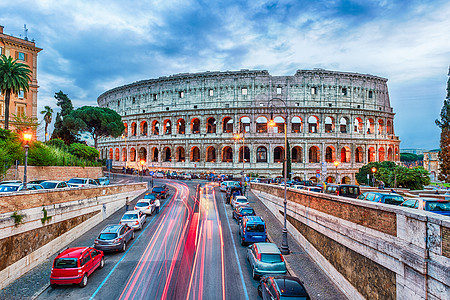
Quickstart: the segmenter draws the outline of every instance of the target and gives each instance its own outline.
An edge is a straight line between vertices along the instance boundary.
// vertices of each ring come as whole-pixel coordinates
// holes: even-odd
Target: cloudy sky
[[[36,40],[36,45],[44,49],[38,56],[39,110],[45,105],[56,107],[53,94],[61,89],[72,99],[74,106],[95,105],[98,96],[110,88],[140,80],[179,73],[249,69],[266,69],[273,75],[294,75],[296,70],[318,68],[371,74],[387,78],[391,102],[395,113],[395,131],[402,141],[401,148],[416,148],[433,149],[439,146],[439,130],[434,124],[445,98],[450,60],[450,1],[444,1],[332,0],[327,1],[297,0],[274,1],[256,0],[247,1],[225,0],[196,1],[80,0],[1,0],[0,5],[0,25],[4,26],[4,33],[24,37],[23,26],[28,25],[28,37]]]

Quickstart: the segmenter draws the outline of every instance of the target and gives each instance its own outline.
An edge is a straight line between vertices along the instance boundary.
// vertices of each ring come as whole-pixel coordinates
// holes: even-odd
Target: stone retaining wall
[[[351,299],[450,299],[450,218],[427,212],[323,194],[298,190],[288,189],[287,197],[288,201],[287,221],[288,230],[300,243],[305,249]],[[281,221],[283,217],[283,205],[284,191],[282,187],[272,185],[251,183],[252,190],[277,217]]]
[[[40,180],[59,180],[66,181],[72,178],[76,177],[87,178],[91,178],[95,179],[103,176],[103,172],[101,167],[88,167],[66,166],[27,166],[27,181]],[[6,176],[4,180],[23,180],[23,172],[24,166],[19,166],[17,170],[14,165],[7,171]]]

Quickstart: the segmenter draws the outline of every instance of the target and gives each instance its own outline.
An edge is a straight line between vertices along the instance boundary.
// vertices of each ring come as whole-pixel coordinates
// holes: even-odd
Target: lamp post
[[[336,168],[336,183],[338,183],[338,173],[337,169],[338,171],[339,161],[335,160],[334,163],[334,164]]]
[[[140,160],[141,170],[141,183],[143,180],[143,167],[145,163],[145,160],[143,159]]]
[[[242,155],[243,153],[242,158],[243,162],[242,167],[241,186],[244,187],[245,173],[245,128],[243,128],[242,139],[242,150],[243,148]],[[241,137],[239,133],[238,133],[234,135],[235,140],[239,140]]]
[[[24,171],[23,186],[23,190],[27,190],[27,164],[28,154],[29,144],[27,144],[31,141],[32,137],[32,133],[30,132],[24,132],[23,135],[23,139],[25,142],[24,149],[25,147],[25,156]]]
[[[375,179],[374,174],[376,173],[377,169],[376,167],[372,167],[371,170],[373,174],[372,179],[373,186],[375,186]]]
[[[286,219],[287,209],[287,152],[287,129],[288,111],[286,102],[279,98],[274,98],[269,101],[268,105],[270,109],[271,117],[269,122],[269,126],[274,126],[275,122],[273,118],[273,110],[276,106],[273,103],[274,100],[280,101],[284,104],[285,108],[284,132],[284,140],[285,144],[284,151],[285,149],[284,160],[284,217],[284,225],[282,231],[282,244],[280,250],[282,254],[286,255],[290,253],[290,250],[288,245],[287,234],[287,223]]]

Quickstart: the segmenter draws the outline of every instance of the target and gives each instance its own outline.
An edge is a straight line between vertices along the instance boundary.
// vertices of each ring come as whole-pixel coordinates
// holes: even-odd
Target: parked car
[[[404,198],[400,195],[396,193],[390,193],[370,192],[365,192],[358,197],[358,199],[381,203],[389,204],[394,205],[399,205],[403,203],[404,202]]]
[[[255,280],[260,276],[268,274],[286,274],[287,272],[286,264],[282,255],[276,244],[263,242],[265,243],[255,243],[249,246],[247,250],[247,258],[250,264],[252,271],[252,275]]]
[[[190,174],[184,173],[183,175],[182,173],[182,178],[185,180],[192,180],[192,176]]]
[[[155,210],[155,200],[147,199],[140,199],[136,204],[134,208],[134,210],[137,210],[142,212],[148,215],[152,215]]]
[[[309,180],[305,180],[307,181],[302,181],[298,182],[299,185],[308,186],[314,186],[313,182]]]
[[[88,178],[72,178],[67,182],[70,188],[71,187],[97,187],[98,185],[98,184],[94,179]]]
[[[160,198],[162,198],[166,199],[169,195],[169,187],[168,189],[167,185],[164,184],[160,186],[153,187],[152,192],[153,193],[159,194]]]
[[[143,226],[146,221],[146,215],[142,211],[132,210],[134,211],[129,211],[125,212],[120,221],[119,224],[126,224],[136,230],[139,230],[143,228]]]
[[[435,213],[443,215],[450,216],[450,201],[445,200],[441,200],[433,198],[412,198],[406,200],[402,203],[399,205],[406,207],[415,208],[421,210],[429,211]]]
[[[290,276],[282,275],[278,276],[268,275],[262,277],[258,286],[258,294],[263,300],[280,299],[296,299],[309,300],[310,298],[302,282],[299,278]]]
[[[160,199],[160,194],[158,193],[147,193],[144,195],[144,199],[147,199],[152,201],[153,203],[156,199]]]
[[[164,173],[162,172],[156,172],[155,175],[156,178],[164,178]]]
[[[10,183],[8,184],[4,184],[0,185],[0,193],[9,193],[22,191],[24,189],[24,185],[21,183]],[[27,190],[40,190],[44,189],[42,185],[36,184],[27,184]]]
[[[303,189],[307,191],[311,191],[320,193],[322,192],[322,188],[317,186],[305,186]]]
[[[249,203],[247,197],[239,195],[234,197],[233,196],[231,203],[231,205],[234,209],[236,206],[243,205],[249,205]]]
[[[360,194],[360,190],[359,186],[355,185],[343,184],[327,184],[326,186],[325,193],[351,198],[357,198]]]
[[[241,245],[245,246],[246,244],[251,243],[266,242],[267,240],[266,225],[262,218],[258,216],[243,216],[242,220],[239,227],[239,232]]]
[[[101,177],[97,179],[96,178],[97,183],[102,186],[107,185],[111,184],[110,183],[110,180],[108,176],[103,176],[105,177]]]
[[[126,224],[124,225],[108,225],[101,231],[99,235],[94,241],[94,248],[99,250],[106,251],[120,251],[124,252],[126,250],[127,244],[130,240],[134,239],[135,235],[134,230]]]
[[[41,186],[42,185],[44,189],[52,189],[67,188],[69,187],[67,183],[64,181],[53,181],[47,180],[49,181],[45,181],[41,182]]]
[[[50,281],[51,286],[54,287],[61,284],[79,284],[81,288],[86,286],[88,282],[88,277],[98,268],[104,268],[104,255],[102,251],[89,247],[77,247],[75,248],[69,248],[58,254],[54,260],[53,265],[51,270]]]
[[[22,181],[20,180],[6,180],[1,182],[0,181],[0,185],[14,183],[22,183]],[[29,182],[32,183],[34,182]]]
[[[220,191],[225,192],[226,192],[228,187],[240,187],[240,183],[237,181],[224,181],[220,183]]]
[[[247,205],[238,205],[240,206],[236,206],[233,211],[233,218],[240,222],[243,216],[254,216],[256,215],[254,209],[251,207]]]
[[[45,181],[48,181],[46,180],[34,180],[32,181],[28,181],[29,184],[40,184]],[[19,181],[15,181],[18,182],[23,183],[20,181],[19,179]]]

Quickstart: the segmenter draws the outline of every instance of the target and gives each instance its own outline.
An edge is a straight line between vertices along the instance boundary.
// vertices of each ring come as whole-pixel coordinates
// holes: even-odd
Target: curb
[[[42,287],[35,293],[33,295],[31,298],[31,300],[37,299],[44,291],[50,287],[50,284],[47,284]]]

